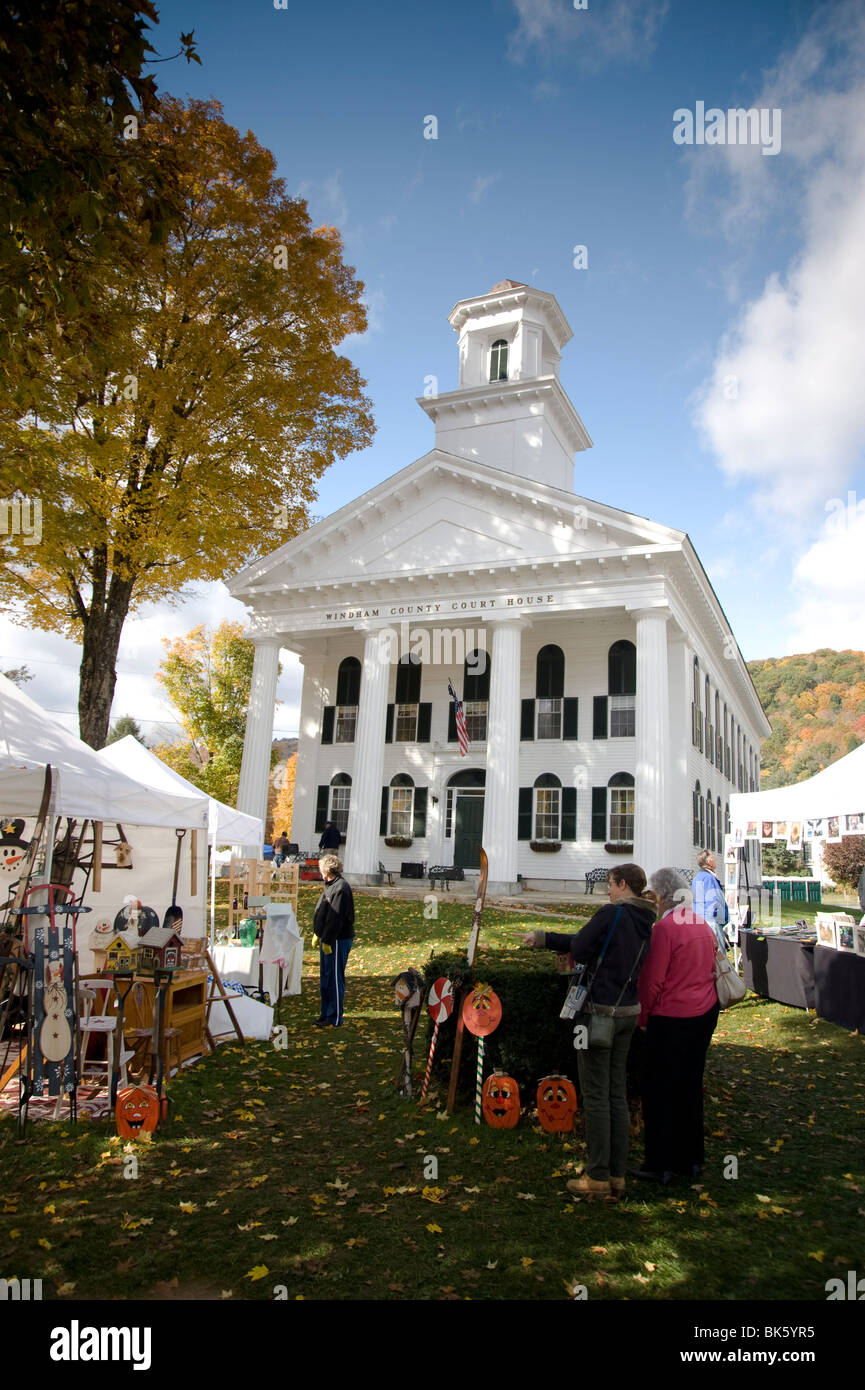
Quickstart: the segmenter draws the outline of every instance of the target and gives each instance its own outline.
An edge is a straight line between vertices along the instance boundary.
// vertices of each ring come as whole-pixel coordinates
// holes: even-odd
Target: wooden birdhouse
[[[116,932],[108,941],[105,951],[105,960],[102,968],[107,973],[112,973],[120,971],[135,971],[139,966],[140,944],[136,933],[129,932]]]
[[[182,945],[180,936],[170,928],[158,927],[150,930],[145,937],[139,940],[139,971],[172,970],[180,968]]]

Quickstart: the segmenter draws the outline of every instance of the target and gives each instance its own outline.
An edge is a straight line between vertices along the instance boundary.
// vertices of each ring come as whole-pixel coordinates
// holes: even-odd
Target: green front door
[[[482,844],[484,800],[483,796],[456,796],[454,865],[472,869],[480,867],[479,852]]]

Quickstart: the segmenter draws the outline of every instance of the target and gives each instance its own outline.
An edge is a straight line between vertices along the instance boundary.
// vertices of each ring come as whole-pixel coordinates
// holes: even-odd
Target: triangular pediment
[[[243,571],[229,586],[237,598],[292,588],[298,584],[368,581],[416,572],[467,571],[474,567],[536,563],[680,543],[684,534],[622,511],[507,472],[435,450]]]

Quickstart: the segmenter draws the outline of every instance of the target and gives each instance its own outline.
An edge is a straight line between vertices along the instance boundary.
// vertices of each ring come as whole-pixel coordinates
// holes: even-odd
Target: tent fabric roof
[[[253,844],[262,840],[264,829],[261,819],[239,811],[224,804],[195,787],[129,734],[100,751],[99,757],[112,766],[135,776],[145,785],[178,793],[186,792],[208,800],[207,816],[208,832],[216,844]]]
[[[740,824],[752,820],[799,820],[865,812],[865,743],[812,777],[796,784],[754,793],[735,793],[730,796],[731,823]]]
[[[58,815],[135,825],[196,828],[207,826],[207,801],[197,789],[159,788],[134,780],[128,771],[111,765],[103,756],[70,733],[12,682],[0,675],[0,815],[28,818],[38,815],[42,796],[46,764],[51,764],[53,775],[52,811]]]

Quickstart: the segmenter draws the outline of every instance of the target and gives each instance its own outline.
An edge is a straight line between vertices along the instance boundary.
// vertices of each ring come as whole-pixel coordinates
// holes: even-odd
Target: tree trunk
[[[118,581],[115,576],[111,582],[106,603],[98,608],[93,603],[84,623],[82,658],[80,668],[79,699],[79,726],[81,739],[95,749],[102,749],[106,744],[116,680],[116,662],[123,626],[128,612],[135,580]]]

